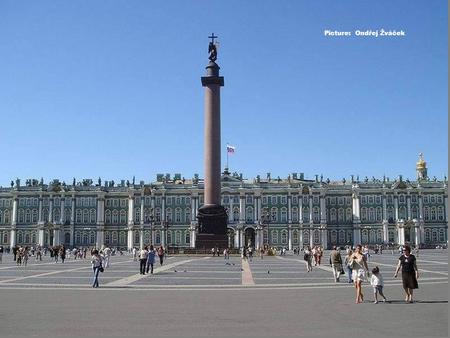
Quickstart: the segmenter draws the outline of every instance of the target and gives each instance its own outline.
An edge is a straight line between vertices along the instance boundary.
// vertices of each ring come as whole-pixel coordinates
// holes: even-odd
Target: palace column
[[[104,227],[105,225],[104,218],[105,210],[104,212],[105,203],[105,199],[103,195],[99,195],[98,197],[97,195],[97,221],[96,246],[99,250],[100,249],[104,246]]]
[[[42,247],[44,246],[44,225],[42,209],[43,198],[41,194],[39,197],[38,222],[38,245]]]
[[[311,249],[314,245],[314,236],[313,215],[313,198],[311,192],[310,192],[308,196],[309,202],[309,224],[310,230],[309,234],[310,239],[309,239]]]
[[[408,221],[409,220],[411,219],[411,196],[409,191],[406,197],[407,201],[407,213],[406,217]]]
[[[388,221],[387,218],[387,206],[386,195],[384,192],[382,196],[383,212],[383,218],[382,222],[383,234],[383,242],[384,244],[388,244],[389,240]]]
[[[395,215],[395,219],[397,223],[399,220],[399,212],[398,199],[398,195],[396,194],[394,194],[394,203]]]
[[[328,244],[328,232],[327,228],[326,209],[326,202],[325,197],[323,191],[320,196],[320,220],[321,226],[320,224],[321,230],[322,239],[321,237],[322,247],[327,250]]]
[[[299,247],[302,248],[303,246],[303,201],[302,188],[300,188],[300,191],[298,196],[299,206],[298,212],[299,226]]]
[[[354,190],[352,197],[353,201],[352,205],[353,211],[353,244],[354,246],[361,243],[360,214],[360,197],[358,191]]]
[[[74,236],[75,218],[75,204],[76,198],[74,194],[73,194],[71,198],[71,209],[70,228],[70,244],[73,248],[74,244]]]
[[[239,223],[241,224],[245,224],[246,220],[245,215],[245,196],[244,194],[240,194],[239,199],[240,203],[239,204]]]
[[[13,198],[13,205],[11,221],[10,238],[10,247],[11,249],[16,246],[16,231],[17,223],[18,203],[18,198],[19,197],[15,196]]]
[[[134,227],[133,215],[134,205],[134,196],[130,193],[128,200],[128,211],[127,230],[128,230],[127,235],[127,244],[128,250],[132,250],[134,246],[134,235],[133,231]]]
[[[287,198],[288,202],[288,250],[292,250],[292,197],[289,191]]]

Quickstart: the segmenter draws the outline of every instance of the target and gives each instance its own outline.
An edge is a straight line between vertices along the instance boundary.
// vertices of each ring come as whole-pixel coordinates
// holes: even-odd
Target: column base
[[[207,249],[215,247],[219,247],[221,249],[228,247],[227,222],[228,217],[225,208],[220,205],[203,205],[198,211],[199,232],[196,236],[195,247],[201,249]]]

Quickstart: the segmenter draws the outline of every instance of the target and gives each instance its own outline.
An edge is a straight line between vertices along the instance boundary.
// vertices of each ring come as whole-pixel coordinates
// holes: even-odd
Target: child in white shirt
[[[378,266],[376,266],[376,267],[372,269],[372,272],[370,282],[373,288],[374,292],[374,296],[375,300],[374,299],[374,304],[378,304],[378,293],[383,298],[383,302],[386,302],[386,298],[383,293],[383,289],[384,283],[383,278],[379,270]]]

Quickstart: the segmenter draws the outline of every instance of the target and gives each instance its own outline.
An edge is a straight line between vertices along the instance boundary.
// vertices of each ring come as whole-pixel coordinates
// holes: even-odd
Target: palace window
[[[346,221],[348,222],[352,222],[353,220],[353,213],[351,208],[347,208],[346,211]]]
[[[82,223],[82,213],[80,209],[77,209],[76,212],[76,221],[78,224]],[[44,213],[45,216],[48,213]]]
[[[429,221],[430,220],[430,216],[429,207],[424,207],[424,219],[425,221]]]
[[[264,196],[262,198],[262,204],[266,205],[267,203],[267,198],[268,197]]]
[[[271,196],[271,204],[277,204],[277,197],[275,196]]]
[[[120,224],[126,224],[126,212],[125,210],[121,210],[120,213]]]
[[[442,195],[438,195],[437,198],[437,202],[438,204],[442,204],[443,202],[443,196]]]
[[[430,199],[431,203],[431,204],[435,204],[436,203],[436,199],[435,195],[431,195]]]
[[[298,245],[299,243],[299,235],[298,230],[294,230],[292,234],[293,234],[293,239],[292,237],[293,243],[294,245]]]
[[[308,222],[310,221],[309,216],[309,208],[305,208],[307,207],[303,208],[303,222]]]
[[[296,205],[297,203],[298,205],[298,197],[296,196],[292,196],[292,204]]]
[[[253,202],[253,196],[251,195],[246,195],[246,203],[248,204],[252,204]]]
[[[292,213],[291,217],[293,222],[298,222],[298,209],[297,207],[293,207],[292,209]]]
[[[373,196],[369,196],[368,199],[368,203],[370,204],[374,204],[374,197]]]
[[[399,208],[399,219],[406,219],[406,208],[403,206]]]
[[[282,231],[281,236],[281,244],[287,244],[287,233],[286,231]]]
[[[287,197],[285,196],[281,196],[281,204],[285,204],[283,205],[287,204]]]
[[[313,220],[314,222],[318,222],[320,221],[319,214],[319,209],[318,207],[314,207],[313,210]]]
[[[105,215],[105,222],[106,224],[110,224],[111,222],[111,214],[110,210],[106,210]]]
[[[246,210],[246,221],[248,222],[252,222],[253,220],[253,208],[249,207],[247,207]]]
[[[330,210],[330,222],[332,223],[336,222],[336,208],[335,210],[334,208]]]
[[[114,224],[118,224],[119,222],[119,214],[117,210],[113,210],[112,215],[112,223]]]
[[[239,209],[235,207],[233,210],[233,221],[238,222],[239,220]]]
[[[175,222],[180,223],[181,223],[181,209],[177,208],[175,211]]]
[[[361,220],[363,221],[367,221],[367,210],[364,206],[362,209],[361,207]]]
[[[411,209],[411,215],[413,219],[417,219],[418,217],[418,210],[416,206],[413,206]]]
[[[27,223],[31,223],[31,210],[29,209],[27,209],[25,213],[25,222]]]
[[[379,196],[376,196],[376,204],[381,204],[381,196],[377,195]]]
[[[278,220],[278,209],[274,207],[274,208],[271,209],[271,222],[277,222]]]
[[[339,197],[338,200],[338,204],[340,205],[344,205],[344,198],[343,197]]]
[[[412,194],[411,197],[411,201],[414,203],[418,202],[417,201],[417,195],[416,194]]]
[[[84,209],[83,212],[83,224],[85,224],[89,223],[89,211],[86,209]]]
[[[274,244],[278,244],[278,231],[273,230],[272,232],[271,230],[271,243]]]
[[[190,244],[190,233],[189,231],[185,231],[185,242],[186,244]]]
[[[376,210],[376,221],[378,222],[382,221],[382,209],[381,207],[377,207]]]
[[[90,222],[91,224],[95,224],[96,222],[96,209],[91,209],[90,212]]]
[[[190,223],[191,221],[191,209],[187,208],[185,210],[185,221],[186,223]]]
[[[338,210],[338,221],[341,222],[339,223],[344,222],[344,209],[340,208]]]
[[[438,220],[443,221],[444,219],[444,214],[443,209],[440,205],[437,210],[438,216]]]
[[[436,209],[437,208],[433,207],[431,209],[431,220],[434,221],[436,220]]]
[[[404,194],[400,194],[399,197],[399,203],[400,203],[404,204],[405,202],[405,195]]]
[[[286,208],[282,208],[281,211],[281,222],[287,222],[287,212]]]
[[[367,204],[367,197],[366,196],[362,196],[361,199],[361,204]]]

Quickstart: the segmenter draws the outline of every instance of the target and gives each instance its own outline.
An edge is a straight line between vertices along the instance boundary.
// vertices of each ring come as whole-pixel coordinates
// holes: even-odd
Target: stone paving
[[[232,256],[229,261],[219,257],[189,255],[169,256],[161,267],[157,262],[153,275],[140,275],[138,263],[128,255],[112,257],[112,264],[100,277],[100,289],[90,287],[92,275],[90,260],[67,260],[65,264],[52,262],[48,256],[41,263],[31,258],[27,266],[16,266],[11,255],[4,255],[0,268],[0,337],[73,337],[78,336],[113,337],[175,337],[188,336],[203,337],[218,336],[241,337],[308,337],[317,336],[356,337],[362,334],[366,337],[387,336],[448,336],[448,254],[446,250],[422,250],[417,258],[420,271],[419,289],[415,291],[415,304],[404,304],[400,277],[394,280],[393,275],[399,254],[372,255],[369,261],[369,269],[378,264],[385,280],[385,294],[391,302],[377,305],[372,303],[372,290],[368,283],[364,284],[365,303],[354,305],[354,289],[344,275],[339,283],[334,283],[326,251],[321,266],[313,267],[313,271],[308,273],[301,256],[254,257],[252,261],[243,262],[240,257]],[[97,317],[97,326],[88,320]]]

